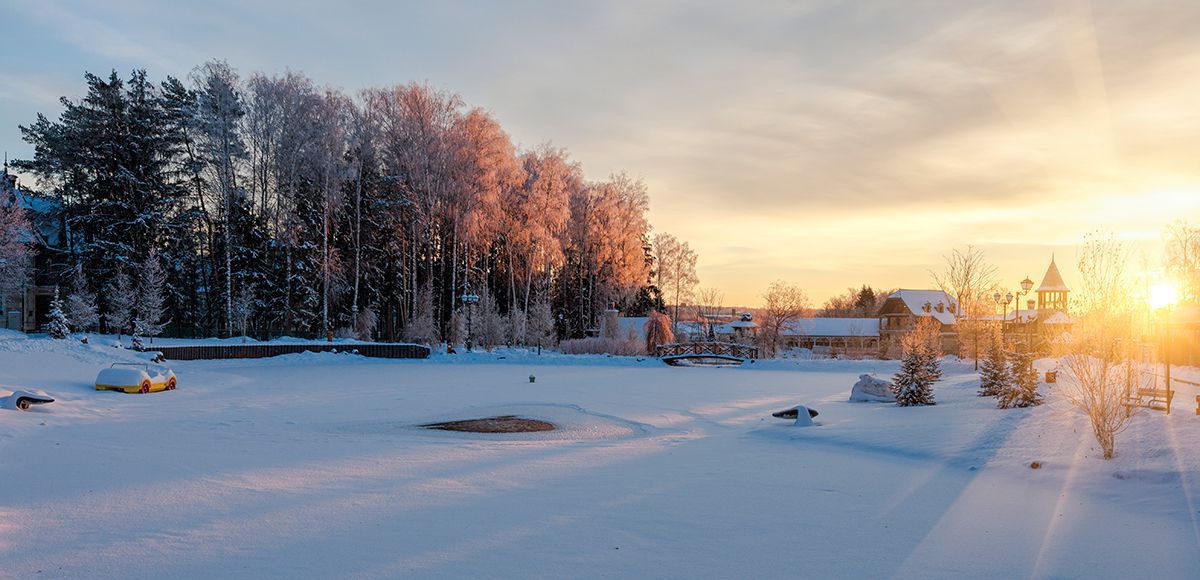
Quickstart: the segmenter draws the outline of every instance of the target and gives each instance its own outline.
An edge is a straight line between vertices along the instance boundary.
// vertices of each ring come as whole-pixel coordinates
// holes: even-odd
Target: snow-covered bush
[[[436,341],[438,333],[434,316],[432,290],[426,283],[417,294],[414,314],[405,327],[404,332],[405,340],[415,343],[430,344]]]
[[[376,310],[372,306],[368,306],[359,310],[354,321],[354,337],[359,340],[366,341],[372,340],[375,329],[378,323],[378,318]]]
[[[673,343],[675,339],[671,327],[671,320],[664,314],[657,311],[651,311],[647,320],[644,325],[645,345],[645,352],[648,354],[653,354],[658,346]]]

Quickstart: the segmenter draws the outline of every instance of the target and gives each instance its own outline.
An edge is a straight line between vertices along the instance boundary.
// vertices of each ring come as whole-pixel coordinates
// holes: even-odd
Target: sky
[[[489,109],[523,148],[546,142],[568,149],[593,180],[622,170],[648,183],[654,230],[673,234],[696,249],[701,286],[721,289],[727,305],[757,305],[772,279],[803,287],[815,305],[851,286],[926,288],[950,251],[976,245],[998,269],[1002,283],[1013,288],[1027,275],[1039,282],[1053,254],[1069,286],[1077,280],[1077,248],[1088,232],[1102,231],[1130,242],[1137,264],[1153,269],[1160,260],[1162,227],[1173,220],[1200,220],[1200,2],[1184,0],[898,1],[612,2],[344,2],[211,0],[207,2],[0,0],[0,149],[17,158],[33,155],[16,126],[32,122],[39,111],[57,117],[59,96],[79,97],[85,73],[146,68],[153,79],[181,76],[208,59],[224,59],[244,73],[295,70],[346,92],[416,80],[460,93],[469,104]]]

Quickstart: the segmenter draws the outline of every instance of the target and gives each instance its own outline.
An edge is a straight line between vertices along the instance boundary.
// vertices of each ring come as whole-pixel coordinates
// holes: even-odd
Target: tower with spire
[[[1037,308],[1039,312],[1056,310],[1065,312],[1068,308],[1070,290],[1066,285],[1057,267],[1053,255],[1051,262],[1037,291]]]

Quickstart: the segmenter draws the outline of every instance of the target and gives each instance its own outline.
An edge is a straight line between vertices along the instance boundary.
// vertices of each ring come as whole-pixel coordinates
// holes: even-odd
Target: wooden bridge
[[[656,348],[656,355],[668,364],[675,366],[681,366],[692,362],[700,364],[741,364],[746,360],[758,358],[758,350],[756,346],[721,342],[690,342],[661,345]]]

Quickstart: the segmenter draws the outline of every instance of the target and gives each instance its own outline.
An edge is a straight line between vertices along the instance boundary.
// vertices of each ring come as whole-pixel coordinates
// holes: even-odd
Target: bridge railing
[[[678,357],[689,356],[700,357],[708,355],[733,357],[743,359],[758,359],[758,347],[751,345],[721,342],[687,342],[661,345],[656,348],[656,357]]]

